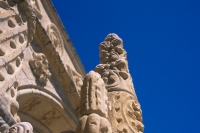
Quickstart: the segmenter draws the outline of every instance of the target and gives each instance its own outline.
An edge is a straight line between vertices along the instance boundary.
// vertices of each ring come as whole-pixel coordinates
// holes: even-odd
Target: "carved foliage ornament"
[[[120,92],[115,91],[117,92],[111,92],[108,94],[110,107],[108,113],[109,111],[109,118],[112,124],[113,130],[117,132],[121,132],[123,131],[129,133],[142,133],[144,130],[144,126],[142,123],[142,113],[140,107],[140,105],[137,100],[133,96],[126,92]]]
[[[126,58],[126,52],[123,48],[123,43],[121,38],[120,38],[115,34],[109,34],[105,39],[100,45],[100,52],[101,64],[97,65],[95,69],[95,71],[99,73],[104,81],[106,85],[106,88],[108,91],[123,90],[128,92],[134,94],[133,88],[131,82],[132,84],[132,80],[130,74],[129,75],[128,64]]]
[[[38,79],[40,82],[45,83],[47,82],[48,78],[50,78],[51,74],[49,71],[49,68],[48,61],[45,56],[44,54],[40,53],[33,53],[33,59],[30,60],[29,63],[32,70],[34,74]]]
[[[137,99],[134,89],[131,76],[130,76],[128,68],[128,64],[126,58],[126,52],[123,48],[123,44],[122,39],[117,36],[117,35],[113,33],[108,35],[107,36],[104,41],[100,45],[100,56],[101,60],[99,65],[96,66],[95,71],[99,73],[104,81],[106,88],[108,91],[108,99],[109,103],[108,114],[109,118],[112,128],[113,132],[122,133],[142,133],[144,130],[144,126],[142,123],[142,113],[140,107],[140,105]]]

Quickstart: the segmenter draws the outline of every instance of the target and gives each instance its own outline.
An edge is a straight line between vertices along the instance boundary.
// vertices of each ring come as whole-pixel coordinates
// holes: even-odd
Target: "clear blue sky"
[[[87,72],[94,69],[100,60],[98,55],[99,51],[98,47],[108,33],[116,33],[124,40],[124,46],[127,51],[128,55],[129,68],[133,79],[137,95],[143,111],[143,120],[145,127],[145,133],[200,133],[200,0],[89,0],[61,0],[53,0],[56,9]]]

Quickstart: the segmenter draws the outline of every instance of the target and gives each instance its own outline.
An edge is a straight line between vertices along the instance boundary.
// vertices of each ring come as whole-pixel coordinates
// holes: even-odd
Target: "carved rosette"
[[[84,78],[83,85],[81,88],[81,94],[80,111],[81,117],[79,120],[79,122],[77,128],[76,133],[97,133],[95,132],[104,133],[110,133],[112,132],[110,124],[108,120],[107,119],[108,114],[107,113],[107,99],[108,99],[107,95],[107,91],[105,87],[105,85],[99,74],[93,71],[92,71]]]
[[[57,52],[62,56],[63,54],[63,41],[60,33],[57,27],[52,23],[48,25],[47,28],[47,33],[49,37],[52,42],[52,43],[55,47]]]
[[[142,113],[140,107],[140,105],[137,99],[134,89],[131,76],[130,75],[128,68],[128,64],[126,58],[126,52],[123,48],[123,43],[121,38],[120,38],[115,34],[109,34],[105,39],[100,45],[100,56],[101,60],[99,65],[96,66],[95,71],[99,73],[104,81],[106,88],[108,92],[108,97],[109,105],[108,112],[109,120],[110,120],[113,132],[120,133],[141,133],[144,131],[144,127],[142,123]]]
[[[29,63],[32,70],[34,74],[38,79],[40,82],[45,83],[47,82],[48,78],[50,78],[51,74],[49,71],[49,69],[48,60],[47,60],[45,55],[41,53],[33,53],[33,59],[30,60]]]

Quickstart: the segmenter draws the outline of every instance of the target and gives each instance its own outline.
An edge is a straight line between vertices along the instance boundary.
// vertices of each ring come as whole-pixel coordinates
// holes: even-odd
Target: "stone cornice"
[[[82,75],[83,78],[86,74],[85,70],[77,53],[74,47],[75,46],[73,46],[68,34],[67,33],[65,28],[58,14],[55,9],[51,0],[41,0],[41,1],[43,5],[43,6],[48,14],[49,17],[52,23],[54,23],[58,28],[59,29],[63,39],[63,42],[65,49],[69,55],[72,62],[77,72]],[[55,10],[52,10],[53,9]]]

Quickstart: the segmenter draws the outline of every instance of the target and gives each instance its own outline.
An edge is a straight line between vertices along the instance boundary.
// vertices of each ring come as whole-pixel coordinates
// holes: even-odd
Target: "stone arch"
[[[42,133],[49,133],[60,132],[70,130],[75,131],[76,126],[77,122],[76,118],[73,118],[73,116],[69,108],[64,104],[60,98],[50,91],[45,88],[39,86],[31,85],[28,85],[24,86],[20,86],[18,90],[17,101],[19,102],[19,106],[20,106],[18,115],[19,115],[22,120],[23,121],[27,121],[31,123],[35,128],[35,132]]]

